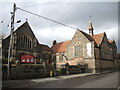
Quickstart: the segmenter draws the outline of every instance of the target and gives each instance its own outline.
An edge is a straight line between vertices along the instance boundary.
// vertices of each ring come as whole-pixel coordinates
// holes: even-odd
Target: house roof
[[[102,38],[104,35],[104,33],[97,34],[93,36],[90,35],[80,30],[79,30],[88,40],[92,42],[93,41],[95,41],[95,45],[101,44]],[[58,52],[65,52],[68,45],[69,45],[70,41],[64,41],[66,42],[62,42],[58,43],[51,47],[53,51]]]
[[[103,33],[97,34],[93,36],[92,36],[97,44],[101,44],[101,42],[105,32]],[[111,45],[114,41],[112,40],[108,40],[108,41]]]
[[[113,40],[108,40],[110,44],[113,43]]]
[[[90,41],[94,41],[95,40],[91,37],[92,36],[80,30],[79,31]]]
[[[102,38],[104,35],[104,33],[100,33],[100,34],[93,35],[92,37],[97,44],[101,44]]]
[[[40,44],[38,45],[40,45],[42,50],[44,51],[48,51],[52,52],[52,50],[48,45]]]
[[[95,45],[97,45],[101,44],[102,39],[105,33],[103,33],[97,34],[92,36],[80,30],[79,30],[88,40],[92,42],[93,41],[95,41]],[[70,41],[71,40],[63,42],[58,43],[51,47],[53,51],[58,52],[65,52],[68,45],[69,45]],[[108,40],[109,43],[113,43],[113,40]]]
[[[51,47],[52,50],[56,52],[65,52],[68,45],[69,45],[70,41],[66,41],[64,42],[56,43],[55,45]]]

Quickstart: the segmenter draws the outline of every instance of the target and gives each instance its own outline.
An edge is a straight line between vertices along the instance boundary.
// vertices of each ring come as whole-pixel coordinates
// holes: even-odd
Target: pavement
[[[52,81],[65,80],[79,77],[80,78],[93,75],[99,75],[109,73],[111,72],[105,72],[103,73],[88,73],[74,74],[70,75],[58,76],[52,77],[42,78],[34,79],[20,80],[16,80],[2,81],[2,87],[5,88],[22,88],[32,86],[30,87],[35,86],[36,86],[43,83],[54,82]]]
[[[61,80],[44,83],[41,83],[34,86],[25,87],[27,88],[31,88],[33,89],[38,88],[42,89],[40,88],[64,88],[62,89],[66,88],[71,89],[75,88],[79,88],[81,90],[81,89],[82,87],[83,89],[82,90],[84,90],[84,89],[85,88],[88,88],[86,89],[85,90],[88,90],[89,90],[90,87],[90,90],[97,90],[96,89],[96,88],[100,88],[99,90],[105,89],[106,90],[117,90],[119,84],[118,81],[118,72],[114,72],[110,73],[106,73],[104,74],[92,75],[86,76],[81,78],[81,77],[74,78],[65,80]]]
[[[39,83],[53,81],[60,80],[64,80],[78,77],[84,77],[89,75],[93,75],[95,73],[86,73],[82,74],[75,74],[62,76],[52,77],[40,79],[31,79],[32,82]]]
[[[22,88],[27,87],[32,85],[35,86],[36,84],[45,83],[53,81],[62,80],[71,79],[72,78],[83,77],[91,75],[94,75],[94,73],[85,73],[81,74],[76,74],[68,75],[60,76],[52,77],[44,78],[34,79],[20,80],[16,80],[2,81],[2,87],[5,88]]]

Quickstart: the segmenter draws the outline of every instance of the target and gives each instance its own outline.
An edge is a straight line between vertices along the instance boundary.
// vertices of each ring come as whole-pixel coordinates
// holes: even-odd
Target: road
[[[82,77],[78,77],[74,78],[64,79],[60,77],[59,76],[59,80],[46,82],[39,83],[31,81],[32,80],[22,80],[22,82],[19,81],[21,80],[16,81],[12,81],[5,84],[6,83],[3,83],[3,87],[6,87],[6,85],[10,84],[9,85],[11,86],[8,86],[8,87],[13,86],[10,88],[34,88],[32,89],[36,88],[118,88],[118,72],[112,72],[114,73],[99,74],[95,75],[91,75]],[[56,78],[58,79],[57,76]],[[21,82],[19,83],[16,82]],[[118,89],[114,89],[116,90]],[[11,84],[13,85],[10,85]]]
[[[113,72],[115,73],[109,73],[100,75],[96,75],[88,76],[80,78],[80,77],[70,79],[64,80],[55,81],[46,83],[39,84],[39,85],[34,87],[39,88],[118,88],[118,72]]]

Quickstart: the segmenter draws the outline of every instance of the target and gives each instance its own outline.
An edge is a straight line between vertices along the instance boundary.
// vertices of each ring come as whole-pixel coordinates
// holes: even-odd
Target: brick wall
[[[102,72],[106,71],[110,71],[110,70],[114,69],[114,65],[115,65],[113,60],[103,60],[97,59],[96,61],[95,59],[96,72],[101,72],[102,70]]]

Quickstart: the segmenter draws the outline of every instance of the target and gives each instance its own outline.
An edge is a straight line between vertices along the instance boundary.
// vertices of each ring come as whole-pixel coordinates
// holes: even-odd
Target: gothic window
[[[30,47],[30,40],[28,38],[28,47]]]
[[[17,39],[17,46],[19,46],[19,36]]]
[[[31,42],[30,40],[30,49],[32,49]]]
[[[82,44],[78,42],[76,42],[78,43],[74,45],[74,56],[77,57],[81,57],[82,55]]]
[[[22,39],[23,38],[19,37],[20,41],[20,47],[22,47]]]
[[[29,49],[29,39],[27,37],[27,46]]]
[[[25,49],[27,45],[26,46],[27,41],[27,37],[25,37]]]
[[[22,35],[23,36],[19,36],[17,39],[17,47],[23,48],[27,48],[28,47],[30,49],[32,49],[32,42],[30,38],[26,36]]]
[[[24,36],[22,36],[22,48],[24,48]]]
[[[23,39],[23,35],[21,38],[21,46],[23,49],[23,41],[24,43]]]
[[[25,45],[25,36],[23,36],[23,49]]]

